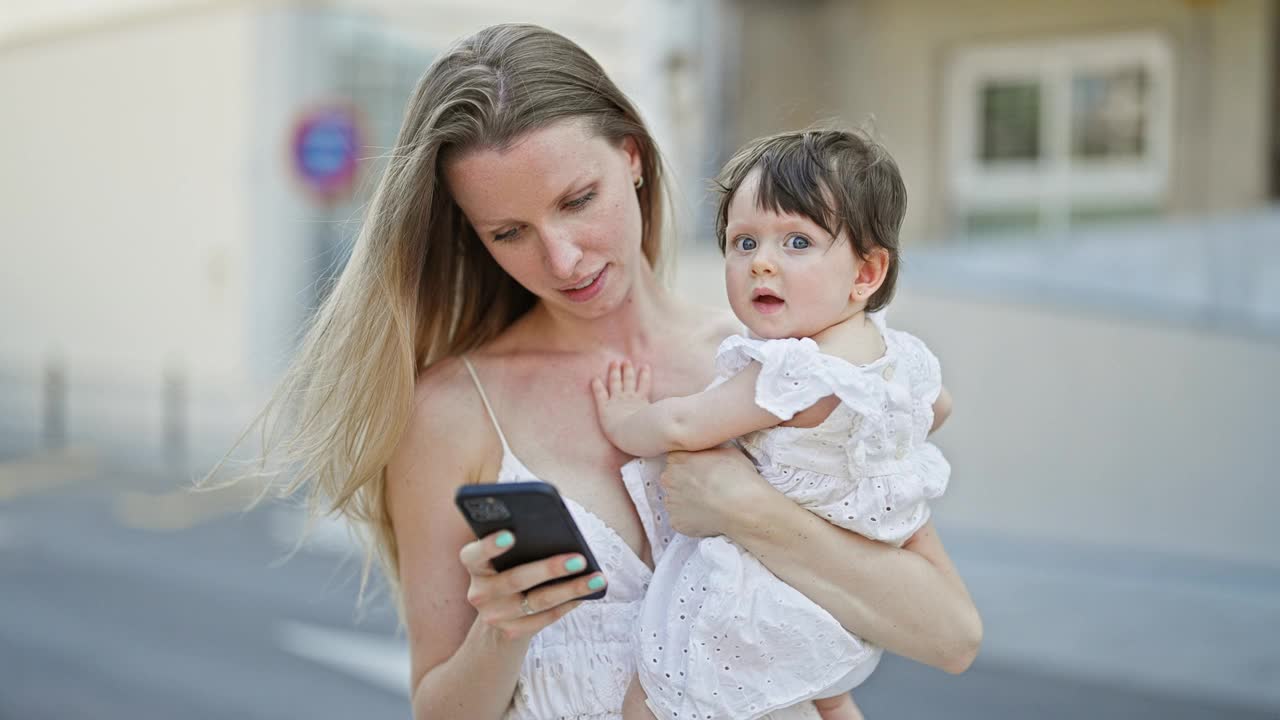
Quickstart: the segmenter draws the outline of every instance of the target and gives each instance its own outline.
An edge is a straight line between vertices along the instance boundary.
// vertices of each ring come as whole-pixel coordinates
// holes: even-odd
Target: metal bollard
[[[43,412],[42,432],[44,445],[47,450],[60,450],[67,446],[67,424],[68,408],[66,368],[64,362],[59,356],[51,355],[45,359],[42,386]]]
[[[162,397],[162,447],[166,464],[173,470],[184,470],[186,466],[188,449],[187,408],[188,400],[187,382],[185,374],[177,363],[170,365],[164,374]]]

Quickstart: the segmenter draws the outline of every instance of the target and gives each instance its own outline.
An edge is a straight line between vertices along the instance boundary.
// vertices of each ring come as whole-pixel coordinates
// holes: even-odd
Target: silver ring
[[[535,611],[529,606],[527,593],[523,593],[520,607],[524,615],[527,616],[535,614]]]

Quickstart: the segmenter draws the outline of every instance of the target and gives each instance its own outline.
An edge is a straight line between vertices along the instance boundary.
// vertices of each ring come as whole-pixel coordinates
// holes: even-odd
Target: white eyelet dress
[[[503,720],[621,720],[624,695],[635,674],[635,642],[640,605],[653,573],[612,528],[572,498],[561,495],[609,583],[603,599],[587,601],[533,637],[521,669],[512,703]],[[653,554],[658,557],[673,535],[662,508],[658,479],[665,462],[639,459],[622,467],[623,481],[637,506]],[[472,364],[462,357],[503,445],[503,456],[497,483],[539,480],[511,451]],[[776,714],[769,720],[818,720],[811,702],[802,707]]]
[[[882,327],[887,353],[878,360],[862,367],[823,353],[812,339],[759,340],[735,335],[723,341],[717,355],[717,385],[757,361],[762,366],[756,388],[756,404],[785,421],[833,393],[843,402],[817,428],[776,427],[746,435],[739,441],[767,481],[797,503],[829,521],[873,539],[900,546],[930,518],[927,501],[943,494],[951,471],[938,449],[926,439],[933,420],[932,406],[941,391],[940,367],[934,355],[914,336]],[[845,630],[833,616],[781,580],[737,544],[725,537],[698,538],[676,535],[659,559],[641,610],[636,666],[651,709],[660,720],[751,720],[800,702],[843,694],[864,681],[878,664],[882,651]]]

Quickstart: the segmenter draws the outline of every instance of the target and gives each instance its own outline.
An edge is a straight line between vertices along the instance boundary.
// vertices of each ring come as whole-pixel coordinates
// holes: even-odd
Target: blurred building
[[[65,368],[74,428],[104,424],[153,438],[165,383],[183,377],[194,425],[246,414],[227,403],[251,406],[278,373],[354,233],[412,87],[434,56],[452,40],[492,22],[532,20],[582,43],[640,105],[674,169],[681,234],[688,246],[710,248],[704,189],[706,180],[739,144],[757,135],[829,119],[872,124],[901,164],[911,196],[904,234],[908,246],[971,247],[967,240],[1011,232],[1020,247],[1124,220],[1151,224],[1140,243],[1099,237],[1080,262],[1001,251],[988,262],[970,253],[933,264],[913,256],[914,277],[955,278],[961,261],[986,265],[963,270],[968,282],[990,266],[1020,262],[1017,279],[983,284],[1042,285],[1061,263],[1109,269],[1123,244],[1132,269],[1077,273],[1145,292],[1139,303],[1212,319],[1247,315],[1248,328],[1280,326],[1280,255],[1273,238],[1280,216],[1173,232],[1153,223],[1185,216],[1232,216],[1275,203],[1280,188],[1280,17],[1276,0],[1144,0],[1127,3],[887,0],[617,0],[613,2],[481,0],[6,0],[0,8],[0,231],[6,258],[0,268],[0,409],[39,424],[42,367]],[[350,123],[359,149],[351,181],[318,187],[304,179],[299,158],[305,128],[320,165],[341,129],[323,125],[333,112]],[[1062,290],[1113,308],[1116,287]],[[1205,237],[1232,257],[1203,273]],[[1182,264],[1154,269],[1152,246]]]
[[[1050,2],[891,0],[813,0],[785,3],[762,0],[737,0],[724,4],[727,67],[724,151],[756,135],[832,118],[859,124],[869,120],[901,165],[911,196],[905,239],[943,241],[1007,231],[1049,233],[1117,220],[1254,209],[1280,198],[1280,60],[1276,3],[1270,0],[1171,0]]]
[[[39,369],[53,362],[93,391],[71,391],[72,413],[114,422],[135,407],[158,408],[162,375],[178,373],[193,387],[195,411],[269,384],[283,366],[301,327],[359,225],[361,212],[400,124],[405,101],[435,54],[459,37],[493,22],[528,21],[554,28],[585,46],[636,101],[659,138],[680,184],[699,185],[703,121],[697,88],[702,83],[706,6],[677,0],[613,2],[605,13],[598,3],[428,0],[7,0],[0,12],[0,128],[0,191],[6,259],[0,266],[0,374],[11,387],[38,389]],[[299,136],[323,123],[307,142],[330,144],[346,121],[359,146],[356,172],[350,183],[317,187],[300,172]],[[24,415],[39,402],[23,390],[7,393]],[[347,116],[335,126],[323,127],[325,113]]]
[[[1164,0],[1048,2],[891,0],[727,0],[719,5],[724,67],[715,154],[722,158],[750,137],[817,123],[868,124],[899,161],[909,193],[901,292],[890,308],[891,323],[920,335],[938,353],[958,410],[938,441],[953,465],[953,483],[938,506],[940,524],[994,537],[1128,548],[1276,568],[1277,535],[1267,511],[1280,500],[1271,483],[1280,454],[1269,437],[1280,388],[1272,370],[1280,360],[1280,6],[1275,0]],[[1251,499],[1236,506],[1215,504],[1217,495]]]

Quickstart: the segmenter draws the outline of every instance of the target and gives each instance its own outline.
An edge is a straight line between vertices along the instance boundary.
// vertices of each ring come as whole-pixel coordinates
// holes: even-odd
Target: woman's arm
[[[697,394],[650,402],[649,368],[645,365],[636,370],[629,362],[611,363],[605,381],[594,379],[592,386],[602,430],[617,448],[635,457],[651,457],[675,450],[701,450],[715,447],[736,437],[779,424],[782,419],[755,405],[755,389],[761,366],[755,362],[722,384]]]
[[[969,594],[930,522],[900,549],[861,536],[830,523],[805,510],[763,481],[747,457],[730,448],[669,455],[662,481],[673,528],[683,533],[698,536],[725,534],[748,550],[775,574],[832,614],[849,630],[896,653],[952,673],[963,672],[974,661],[982,638],[982,622]]]
[[[938,397],[935,401],[933,405],[934,420],[929,432],[931,433],[937,430],[944,424],[951,414],[953,406],[952,396],[945,386],[943,386]]]
[[[531,637],[579,604],[572,599],[589,593],[586,577],[529,593],[529,606],[536,612],[526,616],[520,605],[523,591],[551,578],[567,575],[563,562],[571,556],[560,556],[495,573],[489,561],[520,541],[501,547],[496,534],[477,541],[454,505],[453,495],[459,485],[490,479],[497,467],[486,467],[495,443],[469,379],[455,367],[429,373],[415,391],[415,411],[386,472],[386,501],[393,525],[411,664],[411,701],[414,718],[500,718],[509,706]]]

